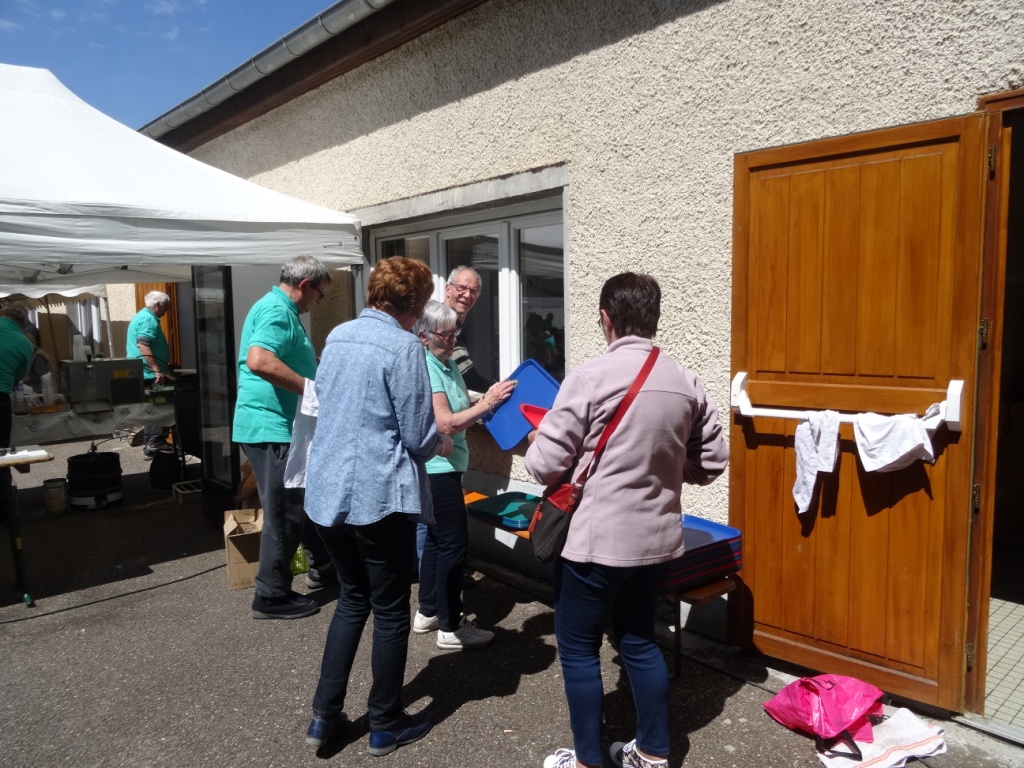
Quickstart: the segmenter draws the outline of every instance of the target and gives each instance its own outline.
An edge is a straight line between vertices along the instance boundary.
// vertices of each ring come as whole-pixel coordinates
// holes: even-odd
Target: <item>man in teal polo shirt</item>
[[[169,380],[169,347],[161,326],[160,321],[170,308],[170,297],[165,293],[158,291],[151,291],[144,297],[144,306],[133,318],[128,326],[126,345],[126,358],[142,359],[144,387],[148,390],[155,385],[161,385]],[[144,457],[148,460],[152,459],[158,451],[170,449],[166,442],[169,429],[161,426],[147,425],[144,429]]]
[[[325,266],[310,256],[297,256],[282,267],[280,283],[254,304],[247,316],[242,329],[238,367],[238,385],[232,439],[241,446],[253,469],[263,511],[260,557],[251,612],[252,618],[293,619],[314,614],[320,609],[315,601],[292,590],[291,560],[301,540],[311,566],[305,583],[313,589],[336,580],[329,557],[312,524],[306,525],[303,488],[285,488],[284,479],[294,416],[307,379],[315,379],[317,364],[314,348],[299,318],[322,299],[332,280]]]
[[[0,447],[9,448],[12,425],[11,393],[27,372],[34,353],[33,347],[24,334],[22,329],[27,320],[28,310],[23,304],[16,302],[8,302],[0,305]],[[0,521],[6,521],[11,495],[11,471],[9,467],[0,468]]]

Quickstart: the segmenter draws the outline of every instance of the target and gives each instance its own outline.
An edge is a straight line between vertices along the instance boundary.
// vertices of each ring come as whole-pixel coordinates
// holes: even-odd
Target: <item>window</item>
[[[498,379],[508,375],[526,359],[533,359],[559,381],[564,377],[566,325],[563,219],[560,209],[518,215],[518,209],[505,216],[473,221],[466,215],[413,226],[382,229],[370,233],[376,259],[400,255],[430,264],[436,283],[435,299],[444,300],[444,285],[454,267],[473,267],[481,276],[481,294],[465,320],[462,338],[478,371],[487,378]]]

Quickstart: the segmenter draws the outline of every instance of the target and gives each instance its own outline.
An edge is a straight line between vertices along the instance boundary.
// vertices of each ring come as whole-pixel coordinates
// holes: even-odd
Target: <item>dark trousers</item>
[[[315,567],[322,573],[330,559],[323,543],[304,511],[304,489],[284,487],[285,466],[290,445],[286,443],[263,443],[259,444],[243,444],[242,448],[252,467],[257,483],[259,497],[263,512],[263,524],[260,547],[260,560],[256,578],[255,592],[260,598],[271,601],[286,598],[292,591],[291,561],[300,543],[306,551],[310,567]]]
[[[9,447],[12,425],[11,399],[9,394],[0,392],[0,447]],[[0,468],[0,522],[6,521],[11,503],[12,485],[12,476],[10,467]]]
[[[457,630],[463,615],[462,591],[464,570],[468,555],[468,522],[463,490],[461,483],[462,473],[429,474],[434,510],[435,522],[427,526],[427,533],[420,567],[419,612],[425,616],[438,616],[439,629],[449,632]]]
[[[559,558],[555,571],[554,594],[555,632],[577,758],[584,763],[600,765],[604,759],[601,737],[604,697],[599,654],[607,622],[610,617],[619,655],[629,676],[637,717],[636,744],[645,754],[667,757],[669,749],[668,674],[655,634],[659,565],[630,568],[617,568],[594,563],[578,563]]]
[[[167,438],[170,433],[169,427],[154,425],[146,425],[143,430],[144,436],[144,447],[150,450],[156,450],[160,449],[166,445]],[[156,379],[149,379],[144,384],[144,388],[148,394]]]
[[[407,657],[410,622],[410,593],[415,564],[415,524],[410,516],[394,513],[370,525],[315,526],[326,546],[339,578],[340,592],[325,644],[320,676],[312,706],[314,713],[329,716],[343,710],[350,675],[364,626],[371,612],[374,618],[371,663],[372,680],[368,696],[368,718],[371,729],[388,730],[397,727],[402,713],[401,696]]]

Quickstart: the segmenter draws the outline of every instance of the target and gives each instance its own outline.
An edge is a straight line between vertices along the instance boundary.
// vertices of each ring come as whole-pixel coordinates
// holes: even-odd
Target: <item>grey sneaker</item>
[[[323,571],[314,568],[310,568],[305,575],[305,584],[308,590],[315,590],[334,585],[338,583],[337,575],[333,568]]]
[[[449,632],[438,630],[436,644],[438,648],[458,650],[465,649],[483,648],[490,644],[494,637],[493,632],[477,628],[474,623],[463,617],[459,627],[456,631]]]
[[[439,623],[437,616],[428,617],[423,615],[417,609],[412,626],[412,631],[417,634],[427,634],[438,629]]]
[[[636,750],[636,743],[635,739],[627,743],[617,741],[610,746],[609,753],[613,765],[625,768],[666,768],[668,759],[650,760],[640,755]]]

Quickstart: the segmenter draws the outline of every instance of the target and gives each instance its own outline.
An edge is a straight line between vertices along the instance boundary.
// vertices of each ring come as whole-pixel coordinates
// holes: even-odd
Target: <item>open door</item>
[[[981,113],[738,155],[735,166],[732,372],[747,371],[753,405],[850,412],[919,413],[944,398],[950,380],[964,380],[962,432],[942,427],[933,436],[938,460],[889,474],[867,473],[860,463],[850,424],[841,425],[838,469],[821,477],[811,510],[799,517],[791,493],[795,477],[794,420],[735,417],[731,430],[730,523],[744,531],[743,588],[730,603],[731,627],[761,652],[815,669],[856,676],[898,695],[959,712],[964,707],[968,564],[972,514],[973,421],[978,342],[985,158],[985,116]]]

